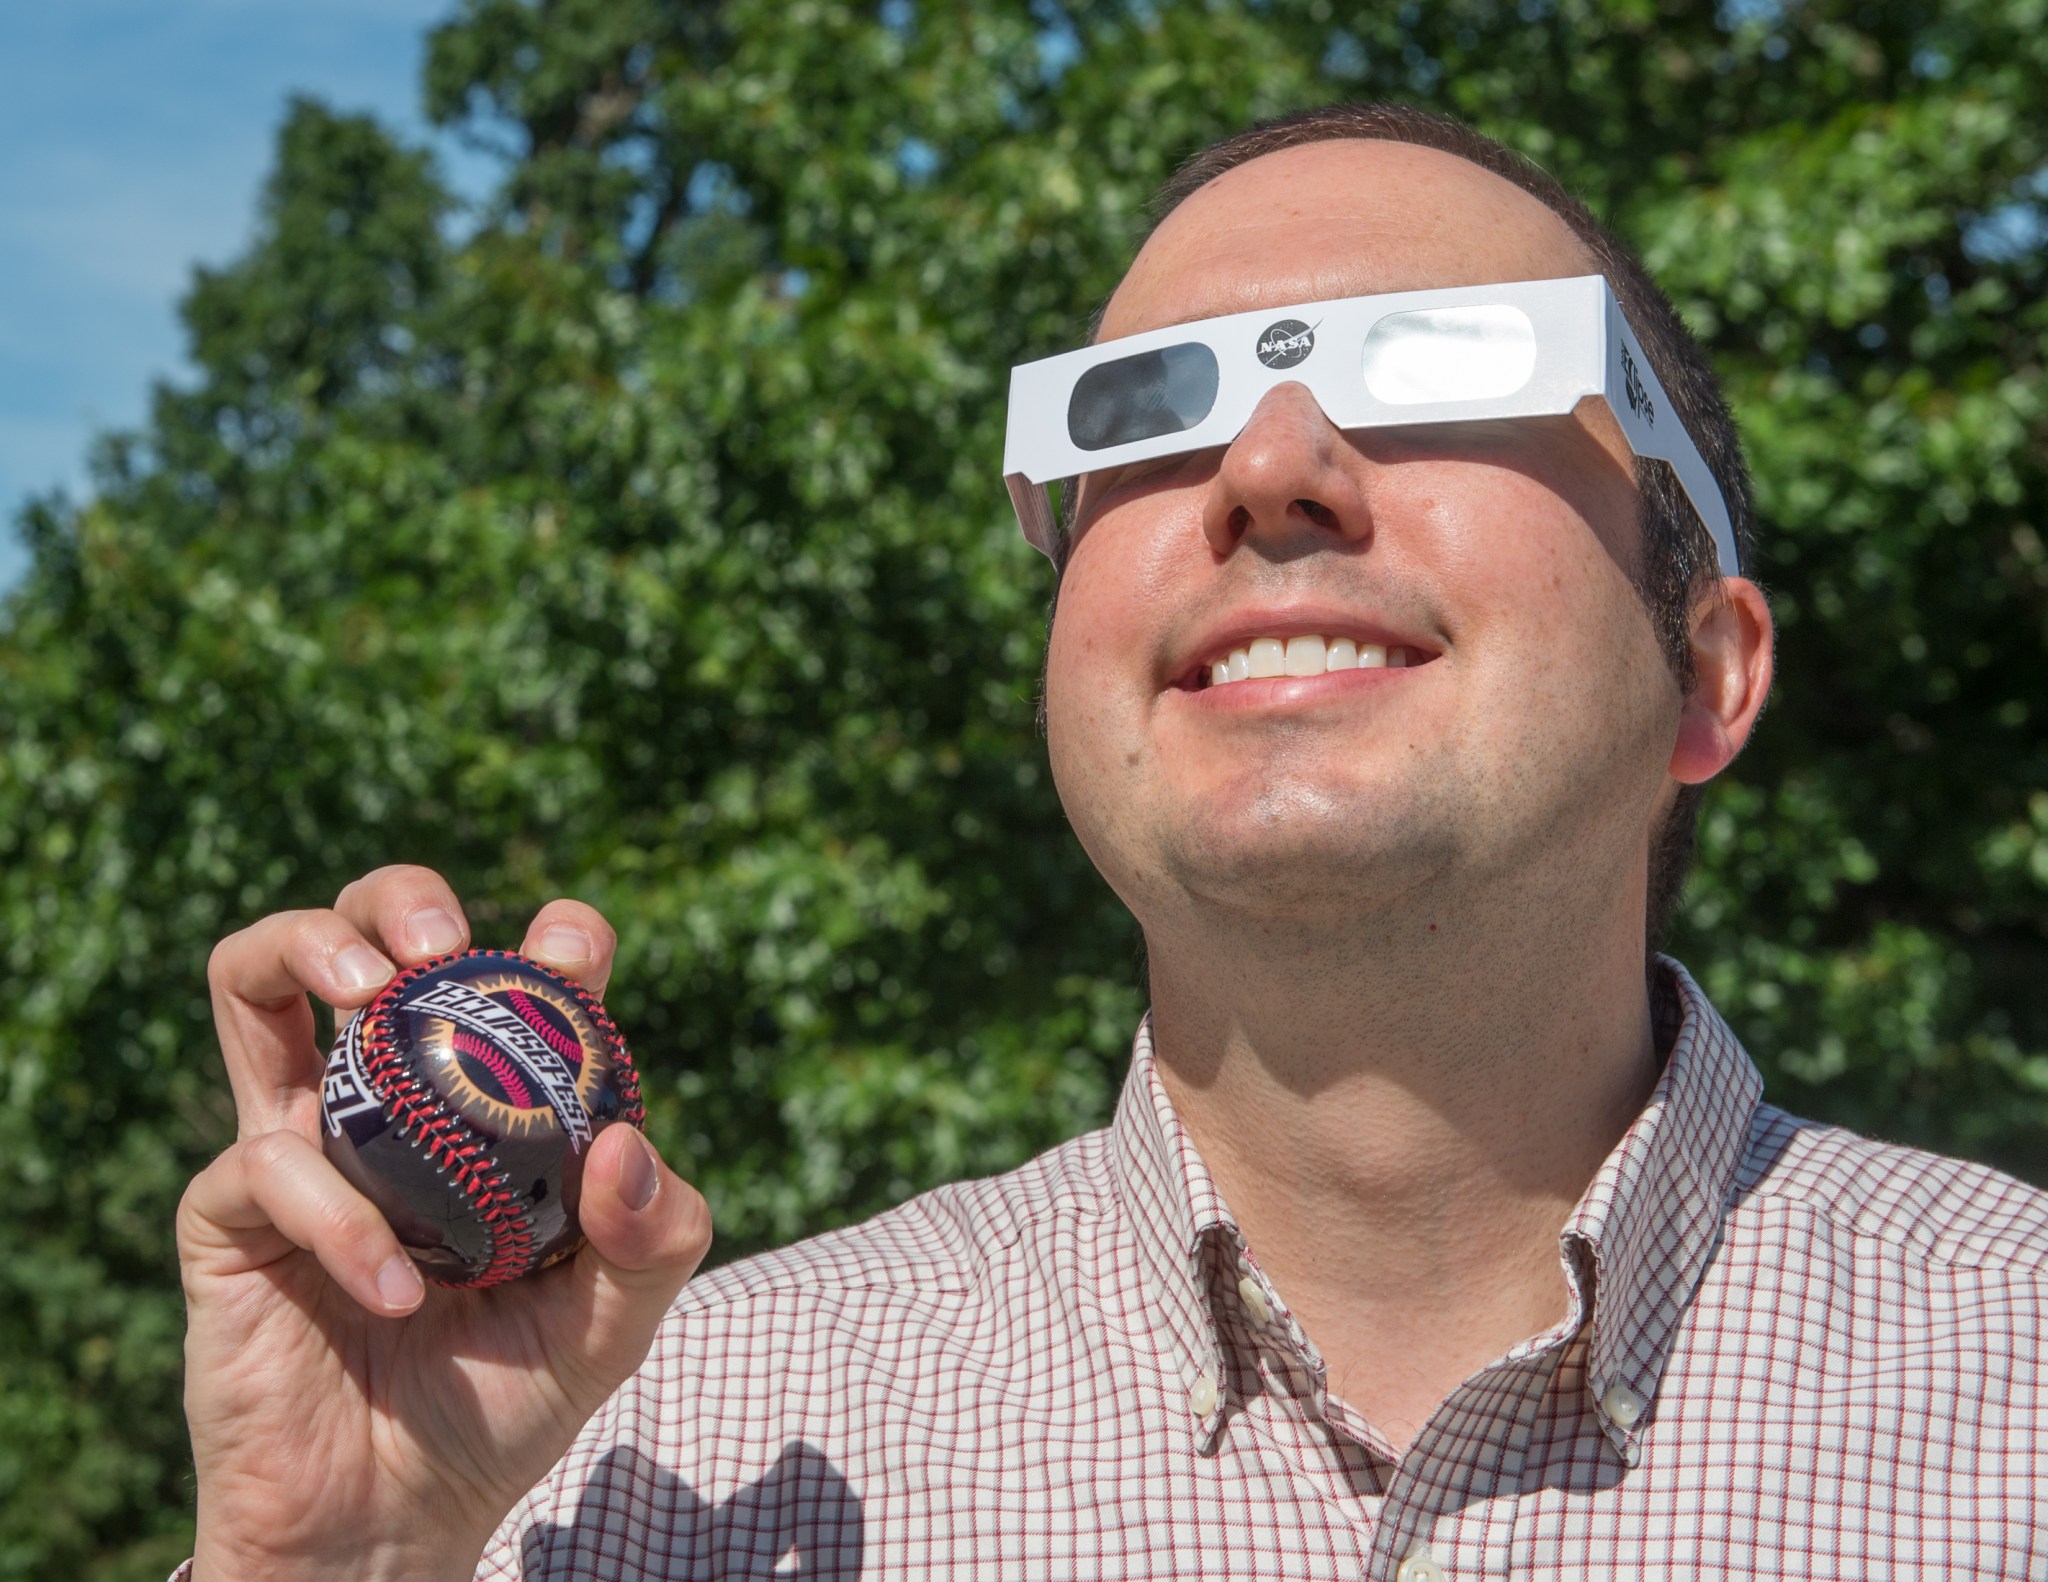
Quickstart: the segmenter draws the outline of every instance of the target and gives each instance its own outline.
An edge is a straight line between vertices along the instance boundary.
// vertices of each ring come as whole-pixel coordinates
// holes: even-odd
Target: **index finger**
[[[470,940],[469,924],[451,886],[435,871],[418,865],[391,865],[376,870],[348,884],[337,898],[334,910],[404,967],[466,948]]]
[[[239,1129],[244,1136],[286,1129],[312,1136],[317,1127],[317,1095],[324,1067],[307,993],[315,993],[344,1015],[370,1000],[393,975],[393,965],[344,919],[324,910],[273,914],[218,943],[208,963],[208,976],[218,1039],[236,1101]]]

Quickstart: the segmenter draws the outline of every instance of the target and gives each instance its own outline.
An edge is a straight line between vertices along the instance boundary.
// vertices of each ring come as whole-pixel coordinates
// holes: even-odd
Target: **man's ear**
[[[1769,692],[1773,674],[1774,627],[1765,595],[1746,578],[1727,578],[1705,594],[1694,607],[1690,645],[1697,683],[1684,702],[1669,767],[1672,778],[1684,784],[1698,784],[1713,778],[1730,764],[1745,744]]]

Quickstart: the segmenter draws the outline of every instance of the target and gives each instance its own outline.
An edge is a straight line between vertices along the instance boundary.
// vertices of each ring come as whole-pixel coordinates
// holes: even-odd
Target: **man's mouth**
[[[1316,633],[1288,636],[1260,636],[1204,661],[1191,681],[1196,688],[1222,686],[1249,679],[1298,678],[1354,669],[1412,668],[1435,659],[1435,653],[1410,645],[1384,643],[1347,637],[1327,638]]]

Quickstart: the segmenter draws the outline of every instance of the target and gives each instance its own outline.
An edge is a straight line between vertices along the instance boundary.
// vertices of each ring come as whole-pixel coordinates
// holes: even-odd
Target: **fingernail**
[[[380,986],[389,980],[394,970],[391,964],[375,951],[365,945],[351,945],[339,952],[332,963],[334,973],[341,986],[353,991],[369,990]]]
[[[594,953],[592,939],[584,931],[565,925],[556,924],[544,930],[537,943],[540,954],[549,960],[564,964],[577,964],[589,961]]]
[[[413,913],[407,921],[407,936],[415,951],[432,954],[441,954],[454,950],[460,945],[462,936],[460,924],[450,913],[440,907],[428,907]]]
[[[395,1312],[411,1311],[424,1297],[424,1286],[419,1273],[411,1258],[402,1253],[389,1260],[378,1273],[377,1292],[387,1308]]]
[[[617,1185],[620,1196],[630,1209],[637,1213],[645,1210],[655,1197],[660,1183],[657,1163],[650,1146],[635,1132],[629,1146],[622,1149],[617,1176]]]

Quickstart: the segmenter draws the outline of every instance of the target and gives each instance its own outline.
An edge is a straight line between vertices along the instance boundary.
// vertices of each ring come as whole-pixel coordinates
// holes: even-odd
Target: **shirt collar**
[[[1650,1099],[1593,1178],[1562,1230],[1559,1249],[1573,1306],[1565,1324],[1512,1355],[1568,1338],[1592,1321],[1587,1376],[1592,1404],[1617,1451],[1633,1465],[1673,1335],[1720,1238],[1723,1215],[1761,1093],[1761,1078],[1733,1034],[1682,965],[1659,957],[1654,1000],[1664,1067]],[[1111,1127],[1110,1150],[1124,1205],[1131,1215],[1146,1294],[1188,1391],[1225,1380],[1222,1342],[1202,1258],[1204,1240],[1221,1233],[1242,1252],[1242,1235],[1158,1076],[1149,1014],[1134,1038],[1132,1066]],[[1226,1408],[1220,1390],[1208,1411],[1187,1415],[1198,1450],[1211,1449]]]
[[[1220,1229],[1241,1243],[1238,1228],[1158,1076],[1149,1012],[1136,1031],[1131,1071],[1121,1093],[1111,1130],[1110,1151],[1124,1205],[1132,1220],[1141,1272],[1152,1314],[1163,1327],[1188,1400],[1193,1400],[1198,1381],[1206,1377],[1214,1389],[1225,1377],[1221,1336],[1209,1303],[1201,1250],[1205,1238]],[[1219,1388],[1206,1412],[1188,1411],[1197,1449],[1205,1452],[1213,1445],[1226,1405]]]
[[[1591,1268],[1593,1292],[1574,1281],[1576,1317],[1590,1303],[1593,1325],[1587,1377],[1610,1438],[1631,1465],[1676,1329],[1721,1238],[1725,1214],[1762,1090],[1762,1079],[1730,1029],[1682,965],[1659,957],[1656,1000],[1660,1023],[1675,1022],[1661,1076],[1646,1106],[1600,1168],[1563,1229],[1560,1248],[1568,1270]]]

